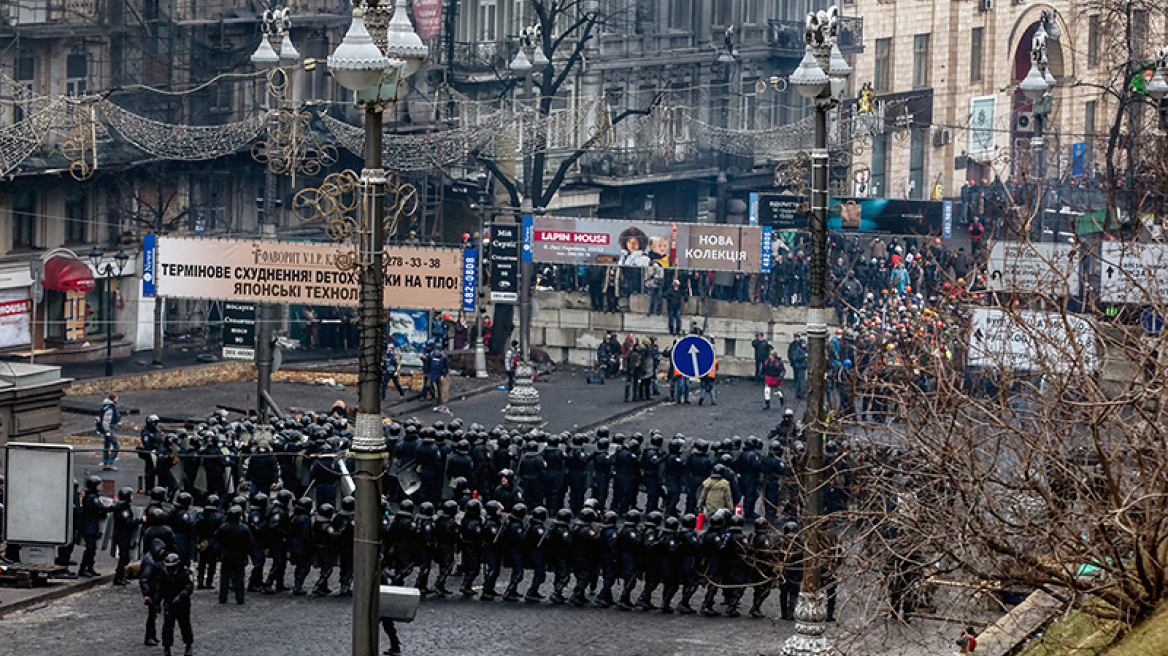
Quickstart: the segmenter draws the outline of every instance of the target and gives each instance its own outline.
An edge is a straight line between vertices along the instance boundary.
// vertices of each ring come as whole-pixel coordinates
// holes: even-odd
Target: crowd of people
[[[713,442],[676,436],[611,433],[606,427],[587,434],[521,432],[454,421],[426,426],[415,420],[384,424],[384,434],[392,465],[382,474],[381,553],[384,580],[440,597],[454,594],[451,577],[462,577],[456,594],[488,600],[543,602],[737,617],[747,589],[751,589],[749,615],[762,617],[761,605],[778,586],[781,618],[791,620],[802,571],[797,476],[805,446],[790,410],[767,438],[730,438]],[[129,585],[125,572],[138,544],[143,553],[139,585],[148,609],[146,644],[157,645],[156,617],[163,617],[163,646],[169,654],[176,623],[187,649],[192,642],[189,602],[193,590],[218,588],[218,601],[244,603],[248,592],[324,596],[352,594],[354,501],[348,488],[346,458],[351,435],[342,405],[327,413],[273,419],[263,427],[254,416],[233,422],[221,411],[191,431],[165,429],[155,415],[148,417],[137,452],[145,464],[149,501],[143,513],[134,512],[134,489],[124,487],[111,502],[100,497],[101,478],[89,478],[76,506],[77,544],[84,545],[79,574],[93,577],[97,542],[109,515],[117,561],[114,584]],[[843,488],[831,487],[828,506],[842,504]],[[844,455],[832,442],[828,452],[836,466],[843,466]],[[400,649],[391,625],[391,654]],[[60,554],[67,566],[72,548]],[[714,608],[720,591],[724,608]]]

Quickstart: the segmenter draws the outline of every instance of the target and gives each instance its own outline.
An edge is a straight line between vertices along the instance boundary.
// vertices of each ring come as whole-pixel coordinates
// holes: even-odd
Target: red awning
[[[95,281],[93,273],[89,266],[80,260],[63,254],[57,254],[46,261],[44,268],[44,279],[41,283],[45,289],[64,292],[74,292],[85,293],[95,289]]]

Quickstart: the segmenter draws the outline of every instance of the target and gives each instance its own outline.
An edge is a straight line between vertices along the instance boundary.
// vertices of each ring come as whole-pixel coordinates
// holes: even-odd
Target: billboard
[[[788,194],[763,194],[752,193],[750,197],[750,212],[752,217],[757,217],[757,221],[752,221],[752,225],[756,224],[782,230],[807,230],[809,222],[809,211],[799,211],[809,207],[805,197]]]
[[[970,366],[985,367],[1016,371],[1055,372],[1069,372],[1080,364],[1085,372],[1095,369],[1099,364],[1095,348],[1095,332],[1091,323],[1080,316],[1062,313],[1022,310],[1007,314],[1001,310],[989,308],[975,308],[972,313],[968,360]]]
[[[421,310],[390,309],[388,315],[388,320],[385,331],[386,342],[395,344],[397,352],[401,357],[402,366],[422,367],[421,355],[423,351],[425,342],[429,339],[429,325],[428,312]]]
[[[1103,302],[1112,303],[1150,304],[1168,299],[1168,246],[1152,243],[1129,243],[1111,241],[1102,243],[1100,259],[1100,297]]]
[[[748,226],[650,222],[644,221],[546,217],[533,217],[532,229],[525,234],[525,252],[529,250],[533,261],[575,264],[647,267],[653,265],[668,268],[761,272],[763,253],[761,228]]]
[[[0,348],[30,344],[30,302],[27,288],[0,290]]]
[[[491,239],[490,250],[490,298],[492,302],[513,303],[518,302],[518,293],[520,281],[520,259],[521,225],[494,222],[490,228]]]
[[[157,294],[172,298],[203,299],[230,301],[335,306],[355,306],[359,304],[358,271],[338,269],[337,258],[351,255],[351,247],[324,243],[159,237],[157,259]],[[385,248],[385,304],[392,307],[455,310],[461,306],[462,251],[458,249],[390,246]]]
[[[224,302],[223,307],[223,359],[251,360],[255,359],[256,335],[256,305],[252,303],[246,303]]]
[[[422,40],[428,40],[439,36],[441,30],[442,16],[442,0],[413,0],[413,14],[416,32]]]
[[[3,539],[17,544],[66,545],[73,541],[73,476],[72,447],[68,445],[21,443],[12,442],[6,445],[5,471],[7,492]]]
[[[1043,293],[1058,297],[1065,297],[1079,292],[1079,258],[1073,245],[1067,244],[999,241],[994,243],[991,249],[988,265],[987,289],[1029,293]]]

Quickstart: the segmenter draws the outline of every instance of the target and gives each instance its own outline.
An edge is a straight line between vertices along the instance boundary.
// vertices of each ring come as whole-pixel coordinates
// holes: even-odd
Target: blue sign
[[[1072,143],[1071,155],[1072,153],[1071,176],[1080,176],[1084,175],[1085,142]]]
[[[953,201],[946,200],[943,205],[943,233],[942,235],[944,239],[952,239],[953,215]]]
[[[1155,335],[1160,333],[1164,326],[1164,318],[1153,308],[1146,308],[1141,314],[1140,321],[1143,328],[1147,333]]]
[[[523,215],[522,256],[522,262],[532,262],[533,234],[533,215]]]
[[[772,227],[763,227],[762,250],[762,255],[760,260],[762,273],[767,273],[771,272],[772,266]]]
[[[715,365],[715,355],[713,345],[703,337],[695,335],[690,335],[680,340],[674,347],[672,353],[672,362],[675,369],[684,376],[692,378],[700,378],[708,374]]]
[[[758,213],[759,195],[756,191],[749,194],[749,226],[758,226],[759,217]]]
[[[477,249],[471,248],[464,249],[463,258],[462,313],[475,313],[477,296],[477,282],[478,262]]]
[[[143,257],[142,286],[142,297],[149,298],[155,297],[156,293],[156,281],[157,237],[153,234],[148,234],[143,236]]]

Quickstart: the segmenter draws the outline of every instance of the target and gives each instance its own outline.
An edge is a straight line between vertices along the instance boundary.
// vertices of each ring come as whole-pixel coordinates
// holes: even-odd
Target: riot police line
[[[765,441],[755,437],[707,441],[676,436],[667,443],[658,431],[627,436],[601,428],[589,433],[550,435],[537,429],[526,433],[454,421],[426,426],[415,419],[384,425],[389,460],[382,480],[381,555],[384,579],[396,585],[412,585],[427,595],[609,607],[736,617],[749,588],[751,616],[763,617],[761,606],[776,586],[780,589],[780,617],[791,620],[803,570],[794,475],[804,446],[790,410]],[[139,453],[147,465],[149,504],[140,516],[133,508],[134,489],[122,488],[112,508],[98,497],[100,478],[91,478],[77,509],[85,552],[79,574],[95,575],[93,553],[103,516],[118,560],[114,583],[128,586],[125,569],[137,545],[143,552],[142,592],[147,598],[167,562],[192,570],[195,589],[214,589],[218,572],[219,603],[244,603],[246,593],[329,596],[335,570],[339,597],[352,594],[354,501],[346,484],[345,454],[352,436],[342,412],[273,419],[269,438],[252,421],[230,422],[221,412],[189,432],[163,430],[157,416],[148,416]],[[146,643],[155,645],[155,608],[150,601]],[[456,593],[451,577],[462,578]],[[723,609],[715,609],[719,590]]]

